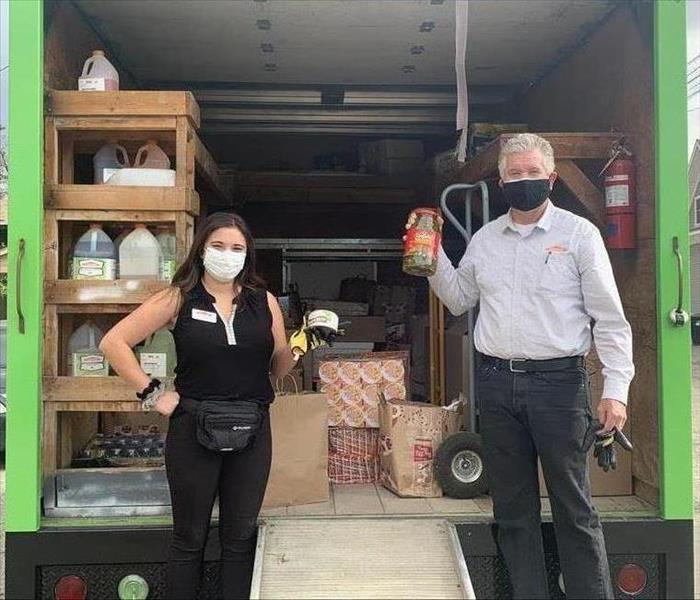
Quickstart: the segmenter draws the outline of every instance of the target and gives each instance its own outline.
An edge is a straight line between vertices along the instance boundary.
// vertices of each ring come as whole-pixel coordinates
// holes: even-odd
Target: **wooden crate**
[[[172,227],[176,236],[176,259],[179,264],[185,259],[193,240],[195,223],[194,218],[190,213],[180,210],[98,210],[50,209],[45,211],[44,223],[45,231],[45,279],[48,286],[66,276],[72,245],[84,230],[78,231],[75,225],[79,223],[126,224],[143,223],[147,225],[164,224]],[[109,288],[112,283],[115,290],[125,285],[125,291],[132,288],[135,290],[140,287],[140,283],[129,285],[114,282],[97,282],[71,281],[79,287],[87,283],[103,285]],[[81,302],[93,302],[88,296],[83,295]]]
[[[200,123],[199,106],[189,92],[106,92],[98,94],[70,91],[51,91],[46,102],[45,137],[45,252],[43,394],[43,464],[45,476],[50,476],[57,468],[69,466],[73,453],[98,431],[101,412],[140,412],[140,405],[130,387],[116,376],[89,378],[67,376],[67,341],[77,325],[88,316],[105,331],[155,293],[169,286],[168,282],[155,280],[130,280],[98,281],[66,279],[72,245],[89,223],[101,223],[108,228],[137,223],[170,225],[176,236],[176,260],[182,262],[193,242],[195,220],[200,212],[200,190],[219,204],[230,204],[231,193],[215,162],[197,134]],[[76,157],[93,154],[109,139],[117,139],[134,158],[137,148],[154,138],[173,161],[176,177],[175,187],[116,186],[80,183],[76,167]]]
[[[216,197],[219,204],[231,205],[231,192],[216,163],[198,136],[199,120],[199,107],[189,92],[107,92],[96,94],[73,91],[54,91],[48,95],[45,125],[45,182],[47,186],[70,185],[75,184],[75,156],[80,153],[94,154],[106,140],[115,138],[126,147],[133,159],[137,148],[149,139],[155,139],[167,154],[174,158],[177,187],[195,190],[195,174],[199,176],[208,190]],[[82,184],[91,189],[92,184]]]

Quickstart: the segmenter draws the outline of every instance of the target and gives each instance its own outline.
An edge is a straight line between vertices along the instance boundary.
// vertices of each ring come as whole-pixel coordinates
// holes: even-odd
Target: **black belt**
[[[516,373],[521,372],[546,372],[566,370],[585,366],[585,356],[575,356],[543,360],[515,359],[503,359],[481,354],[480,356],[483,364],[491,366],[501,370],[505,370]]]
[[[179,408],[191,414],[196,415],[200,407],[202,401],[188,397],[181,397],[177,406]],[[269,410],[269,403],[261,402],[259,404],[262,411],[267,413]],[[233,398],[229,400],[216,400],[216,402],[227,403],[235,403],[239,398]]]

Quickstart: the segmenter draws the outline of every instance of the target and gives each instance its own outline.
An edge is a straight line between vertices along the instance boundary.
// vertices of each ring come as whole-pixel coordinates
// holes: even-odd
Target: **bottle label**
[[[72,275],[74,279],[83,280],[112,280],[116,279],[116,271],[117,261],[113,259],[89,258],[83,258],[75,257],[73,261]]]
[[[169,259],[162,259],[160,265],[160,279],[170,282],[175,274],[176,268],[176,261]]]
[[[104,355],[94,352],[78,352],[72,354],[73,366],[73,376],[78,377],[98,377],[107,376],[109,372],[109,365]]]
[[[146,374],[152,377],[167,377],[167,354],[161,353],[141,352],[139,356],[141,367]]]
[[[118,91],[118,84],[116,80],[107,78],[85,77],[79,77],[79,91]]]

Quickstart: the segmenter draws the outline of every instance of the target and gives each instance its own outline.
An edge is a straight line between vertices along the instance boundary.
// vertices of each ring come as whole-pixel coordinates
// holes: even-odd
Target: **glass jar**
[[[441,231],[438,210],[430,208],[419,208],[414,210],[415,220],[407,232],[404,244],[403,265],[403,271],[408,274],[419,276],[430,276],[436,273],[438,252],[441,241]]]

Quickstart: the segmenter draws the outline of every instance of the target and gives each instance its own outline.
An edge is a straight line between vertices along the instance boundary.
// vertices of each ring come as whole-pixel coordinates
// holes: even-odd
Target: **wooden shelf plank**
[[[146,210],[141,209],[137,210],[121,210],[117,209],[113,210],[89,209],[74,210],[62,209],[46,209],[45,214],[59,221],[102,222],[153,223],[176,223],[178,215],[187,214],[182,211]]]
[[[45,207],[49,209],[78,210],[117,210],[142,211],[146,212],[155,211],[185,211],[195,216],[199,214],[200,208],[200,198],[197,192],[188,188],[94,185],[59,185],[45,186]]]
[[[117,280],[109,281],[75,280],[56,280],[44,282],[44,298],[46,304],[95,305],[127,305],[140,304],[156,293],[168,287],[168,283],[164,281],[152,280]]]
[[[53,116],[187,116],[196,128],[200,127],[201,123],[199,106],[192,93],[185,91],[134,91],[98,92],[61,91],[56,90],[49,92],[46,104],[46,114]]]
[[[58,131],[88,131],[92,132],[107,131],[140,131],[144,132],[161,131],[175,131],[177,117],[163,116],[126,117],[122,116],[103,117],[69,116],[53,117],[53,123]]]
[[[557,172],[560,180],[588,210],[591,214],[597,226],[602,228],[606,221],[604,206],[603,194],[578,167],[572,160],[568,159],[557,160]]]
[[[556,161],[569,159],[573,160],[590,159],[607,159],[612,145],[622,137],[621,133],[594,132],[574,133],[548,132],[537,134],[549,141],[552,145]],[[440,170],[448,170],[454,173],[452,182],[468,182],[473,183],[497,174],[497,162],[500,149],[507,139],[516,134],[502,134],[475,156],[463,164],[457,163],[456,158],[452,159],[444,154],[435,159]]]
[[[84,403],[97,404],[101,406],[95,410],[113,410],[102,406],[106,403],[116,403],[128,405],[129,410],[141,410],[140,403],[135,396],[135,391],[121,378],[116,376],[96,377],[44,376],[43,381],[43,397],[45,403],[69,403],[73,404]]]
[[[195,166],[197,174],[201,177],[204,182],[217,196],[222,203],[228,205],[232,205],[232,192],[224,181],[217,164],[197,134],[193,131],[195,156]]]
[[[277,172],[250,172],[241,172],[236,174],[236,186],[243,188],[251,187],[260,188],[331,188],[335,189],[342,188],[362,189],[366,188],[385,189],[413,189],[421,182],[418,177],[411,175],[380,175],[353,173],[299,173]]]

